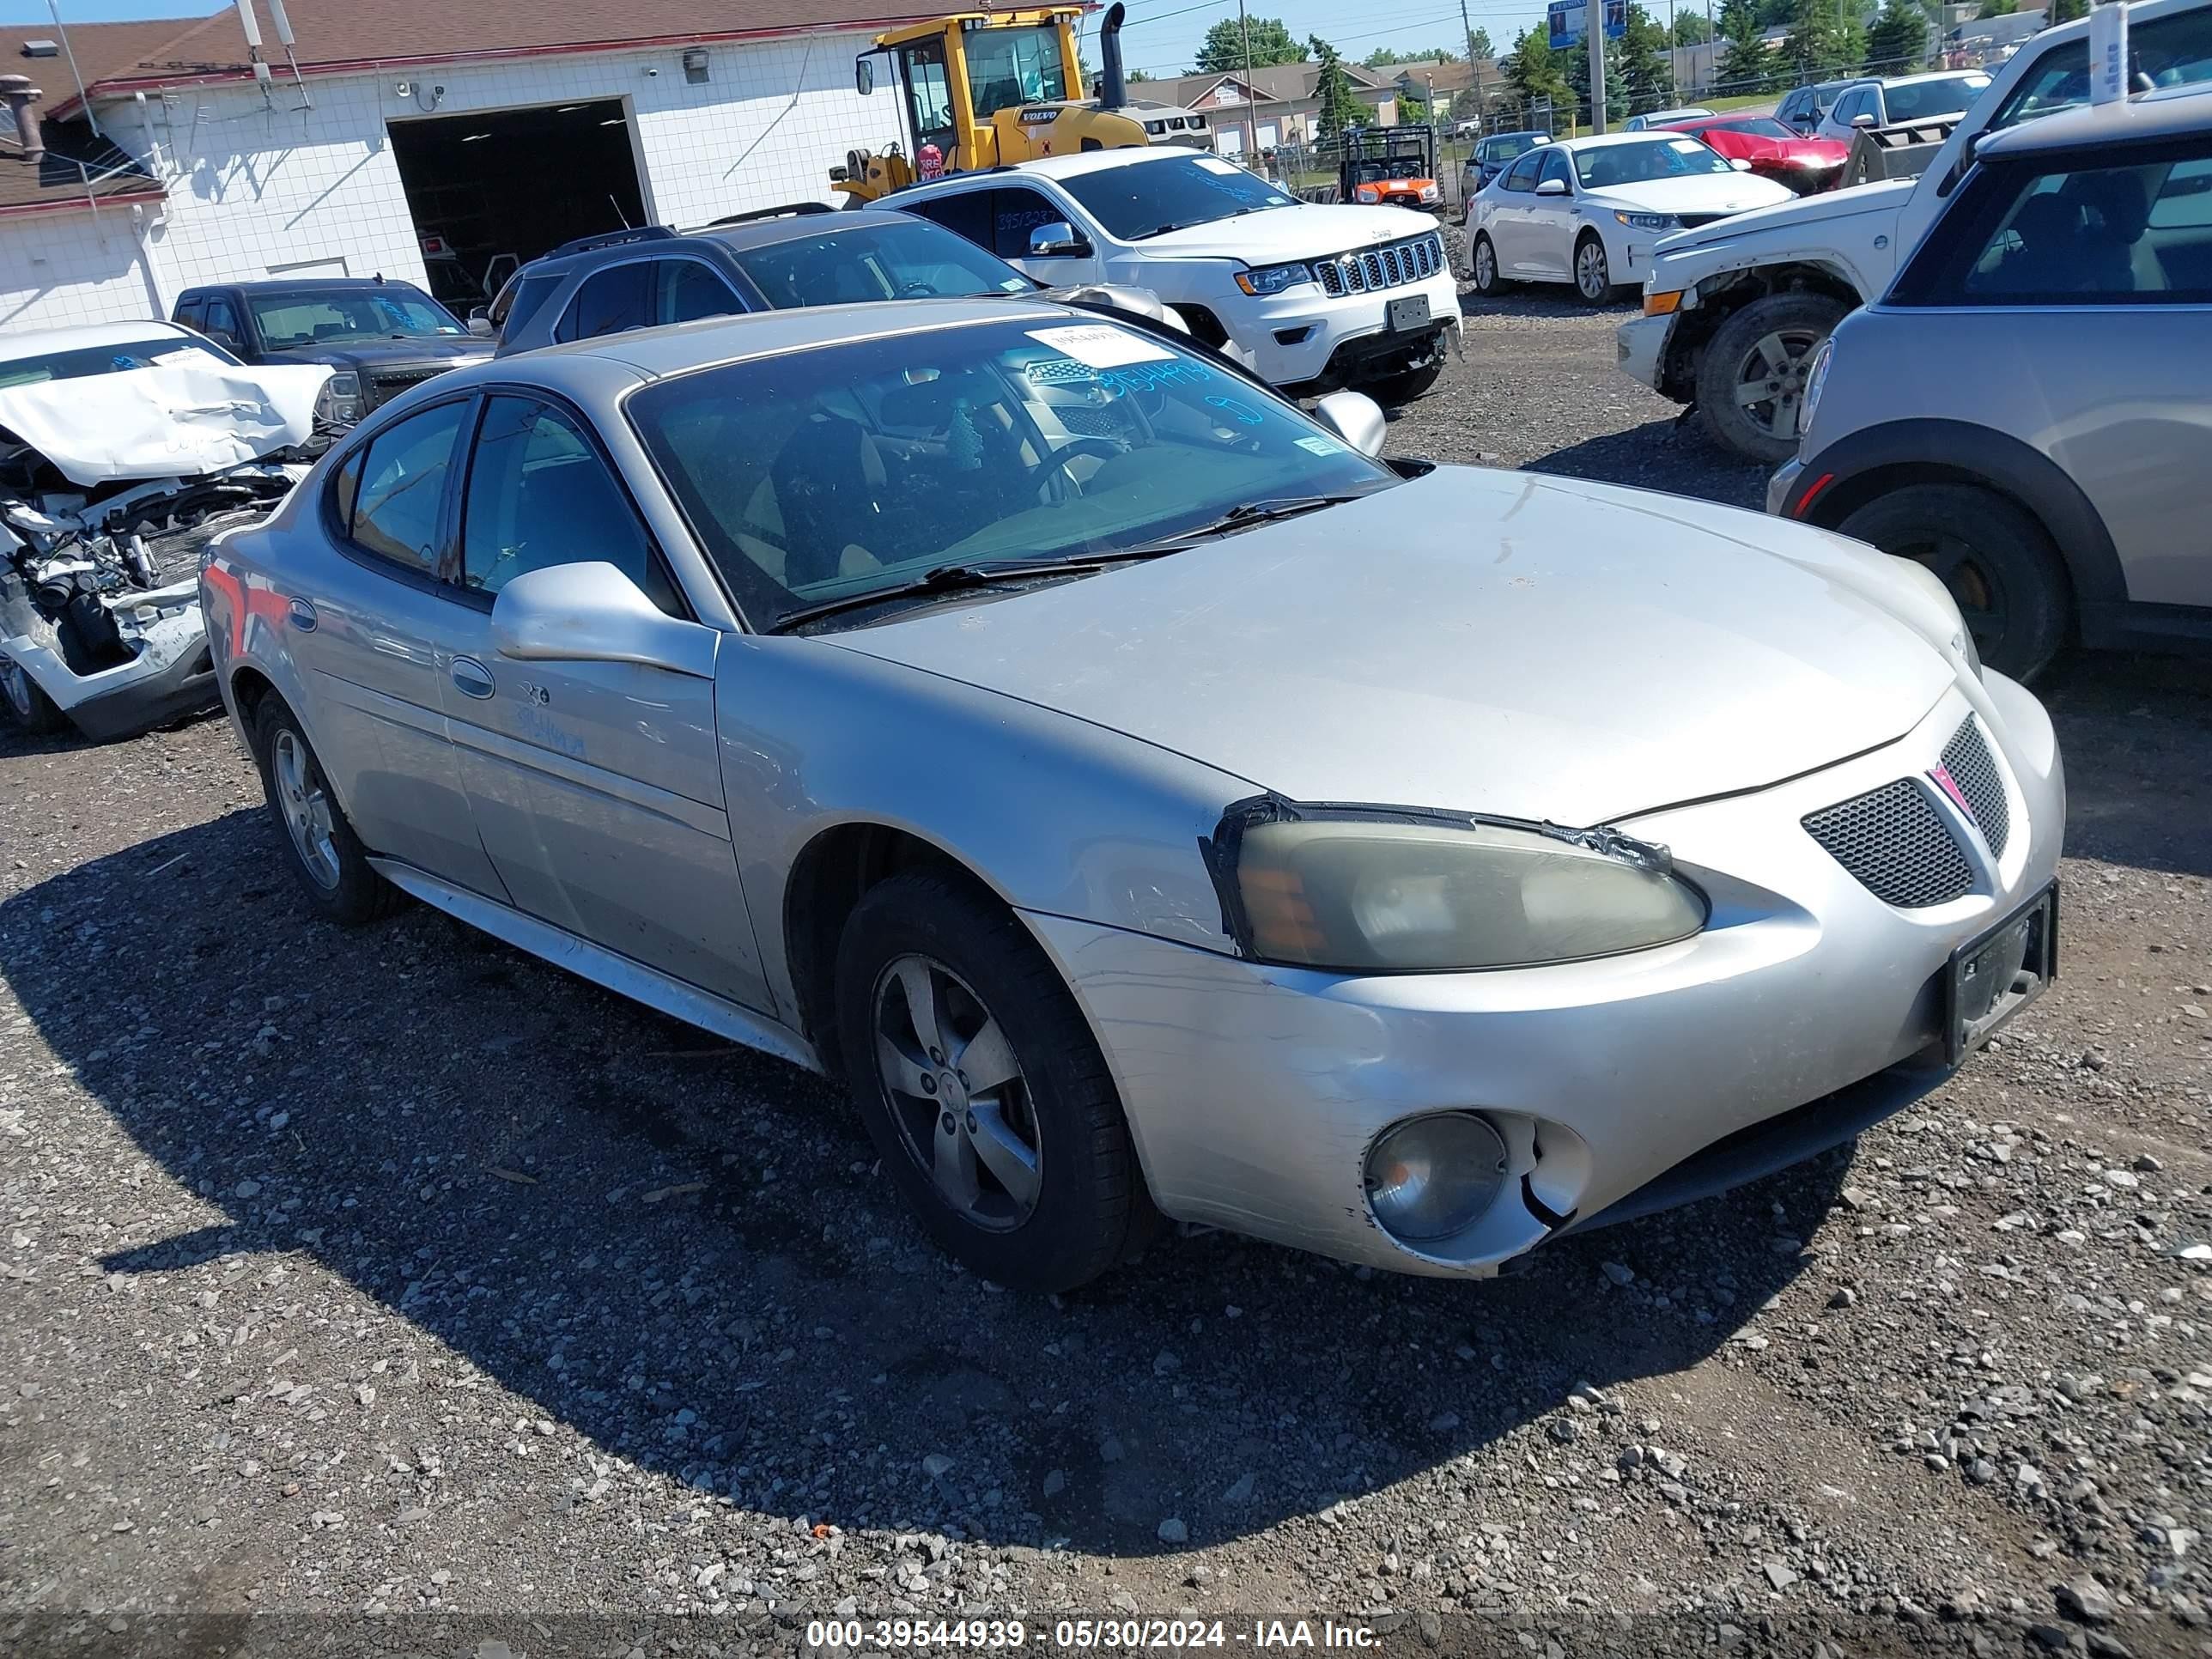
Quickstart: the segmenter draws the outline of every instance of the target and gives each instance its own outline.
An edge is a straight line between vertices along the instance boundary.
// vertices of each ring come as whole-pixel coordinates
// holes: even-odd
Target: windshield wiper
[[[1224,536],[1261,524],[1279,521],[1358,500],[1372,492],[1354,492],[1274,498],[1241,504],[1212,520],[1147,544],[1137,551],[1161,554],[1174,551],[1193,542]]]
[[[1029,577],[1086,574],[1115,563],[1146,560],[1174,550],[1170,546],[1147,546],[1051,559],[1012,558],[973,561],[934,567],[912,580],[832,599],[784,615],[769,631],[786,634],[814,620],[884,602],[934,594],[988,588]]]

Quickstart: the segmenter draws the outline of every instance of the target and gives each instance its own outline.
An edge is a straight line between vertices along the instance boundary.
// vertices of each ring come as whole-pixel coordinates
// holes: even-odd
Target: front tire
[[[2064,565],[2042,525],[2014,501],[1992,490],[1970,484],[1917,484],[1893,490],[1854,510],[1839,526],[1840,532],[1926,565],[1942,580],[1960,607],[1984,665],[2025,682],[2042,670],[2065,641],[2071,617],[2073,594]]]
[[[402,895],[368,863],[368,853],[352,830],[294,712],[272,693],[255,713],[253,747],[269,811],[279,834],[287,864],[311,907],[325,920],[359,925],[385,916],[397,908]]]
[[[67,723],[66,717],[25,669],[11,658],[0,655],[0,703],[16,727],[33,736],[49,736],[62,731]]]
[[[1696,375],[1695,393],[1699,421],[1709,438],[1722,448],[1772,466],[1796,453],[1798,413],[1814,355],[1846,313],[1844,304],[1824,294],[1794,292],[1768,295],[1741,308],[1723,323],[1708,344]]]
[[[1474,239],[1470,255],[1473,283],[1478,295],[1486,298],[1496,297],[1503,293],[1507,285],[1498,270],[1494,246],[1486,233],[1478,233]]]
[[[1604,304],[1612,297],[1613,291],[1607,256],[1601,236],[1586,232],[1576,246],[1573,264],[1573,280],[1578,295],[1584,303],[1594,306]]]
[[[854,909],[841,940],[836,966],[837,1035],[853,1100],[895,1184],[935,1243],[973,1273],[1008,1287],[1043,1293],[1072,1290],[1111,1268],[1139,1241],[1150,1208],[1115,1088],[1085,1018],[1054,965],[1013,915],[973,886],[947,873],[922,869],[896,876],[871,890]]]

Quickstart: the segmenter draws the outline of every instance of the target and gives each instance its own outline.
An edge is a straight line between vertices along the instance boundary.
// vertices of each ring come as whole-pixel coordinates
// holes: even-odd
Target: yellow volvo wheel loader
[[[1117,3],[1108,9],[1099,33],[1102,72],[1096,98],[1083,99],[1075,30],[1082,7],[963,12],[876,36],[873,50],[855,60],[855,88],[865,96],[876,90],[878,58],[889,58],[905,147],[895,142],[879,154],[855,148],[830,177],[854,207],[915,180],[1051,155],[1167,143],[1210,149],[1211,137],[1204,114],[1171,106],[1134,104],[1128,101],[1119,39],[1125,8]]]

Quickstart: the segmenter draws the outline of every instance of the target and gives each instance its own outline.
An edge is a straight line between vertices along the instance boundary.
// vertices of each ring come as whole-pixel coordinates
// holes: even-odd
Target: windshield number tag
[[[1029,331],[1030,338],[1054,351],[1093,368],[1106,369],[1133,363],[1173,361],[1173,353],[1134,335],[1109,325],[1082,325]]]

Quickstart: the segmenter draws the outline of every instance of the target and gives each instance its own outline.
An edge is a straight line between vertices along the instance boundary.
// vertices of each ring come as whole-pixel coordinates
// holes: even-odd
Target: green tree
[[[1361,61],[1363,66],[1370,69],[1382,69],[1413,63],[1458,61],[1458,54],[1449,48],[1440,46],[1417,52],[1402,52],[1389,48],[1378,48],[1371,52]]]
[[[1155,77],[1143,70],[1132,70],[1127,72],[1125,77],[1127,82],[1132,84],[1153,81]]]
[[[1602,48],[1606,70],[1606,121],[1609,131],[1617,131],[1629,114],[1629,82],[1623,71],[1624,40],[1607,40]],[[1587,38],[1557,54],[1563,61],[1564,73],[1574,101],[1575,118],[1578,124],[1592,121],[1592,104]]]
[[[1627,6],[1625,33],[1618,42],[1607,42],[1613,51],[1607,59],[1608,108],[1617,102],[1613,82],[1617,76],[1623,83],[1619,93],[1626,98],[1626,115],[1635,115],[1676,105],[1669,59],[1668,31],[1640,3]]]
[[[1984,0],[1979,15],[1981,18],[1987,19],[2014,15],[2019,10],[2019,0]]]
[[[1321,65],[1316,88],[1318,100],[1317,127],[1322,138],[1334,137],[1348,127],[1362,125],[1364,112],[1337,50],[1316,36],[1308,38],[1311,58]]]
[[[1914,0],[1888,0],[1867,34],[1867,68],[1870,73],[1891,76],[1913,73],[1923,68],[1926,59],[1928,29],[1926,16]]]
[[[1433,118],[1430,106],[1416,94],[1402,92],[1395,94],[1395,102],[1397,124],[1401,125],[1419,126],[1431,125]]]
[[[1282,19],[1251,16],[1242,28],[1237,18],[1221,18],[1208,29],[1197,56],[1195,73],[1215,74],[1242,70],[1247,65],[1247,42],[1249,38],[1249,63],[1254,68],[1308,61],[1309,51],[1291,34]]]
[[[2045,27],[2052,27],[2062,22],[2073,21],[2087,15],[2089,9],[2088,0],[2050,0],[2046,14]]]
[[[1759,30],[1787,27],[1794,21],[1798,0],[1754,0],[1755,10]]]
[[[1470,33],[1468,44],[1469,50],[1474,58],[1493,58],[1495,53],[1492,40],[1486,28],[1478,26]]]
[[[1773,52],[1760,38],[1762,27],[1753,0],[1727,0],[1719,20],[1720,34],[1725,45],[1717,66],[1715,93],[1723,96],[1750,96],[1771,89],[1776,69]]]
[[[1713,26],[1701,12],[1682,10],[1676,13],[1672,27],[1672,42],[1678,47],[1687,47],[1703,44],[1713,38]]]
[[[1801,80],[1812,81],[1835,78],[1857,73],[1865,58],[1865,33],[1851,0],[1796,0],[1790,30],[1781,50],[1785,62]]]
[[[1523,32],[1516,38],[1513,50],[1502,62],[1506,81],[1524,107],[1523,119],[1534,119],[1534,105],[1549,99],[1556,107],[1565,105],[1571,94],[1560,55],[1549,47],[1547,30],[1540,26]]]

